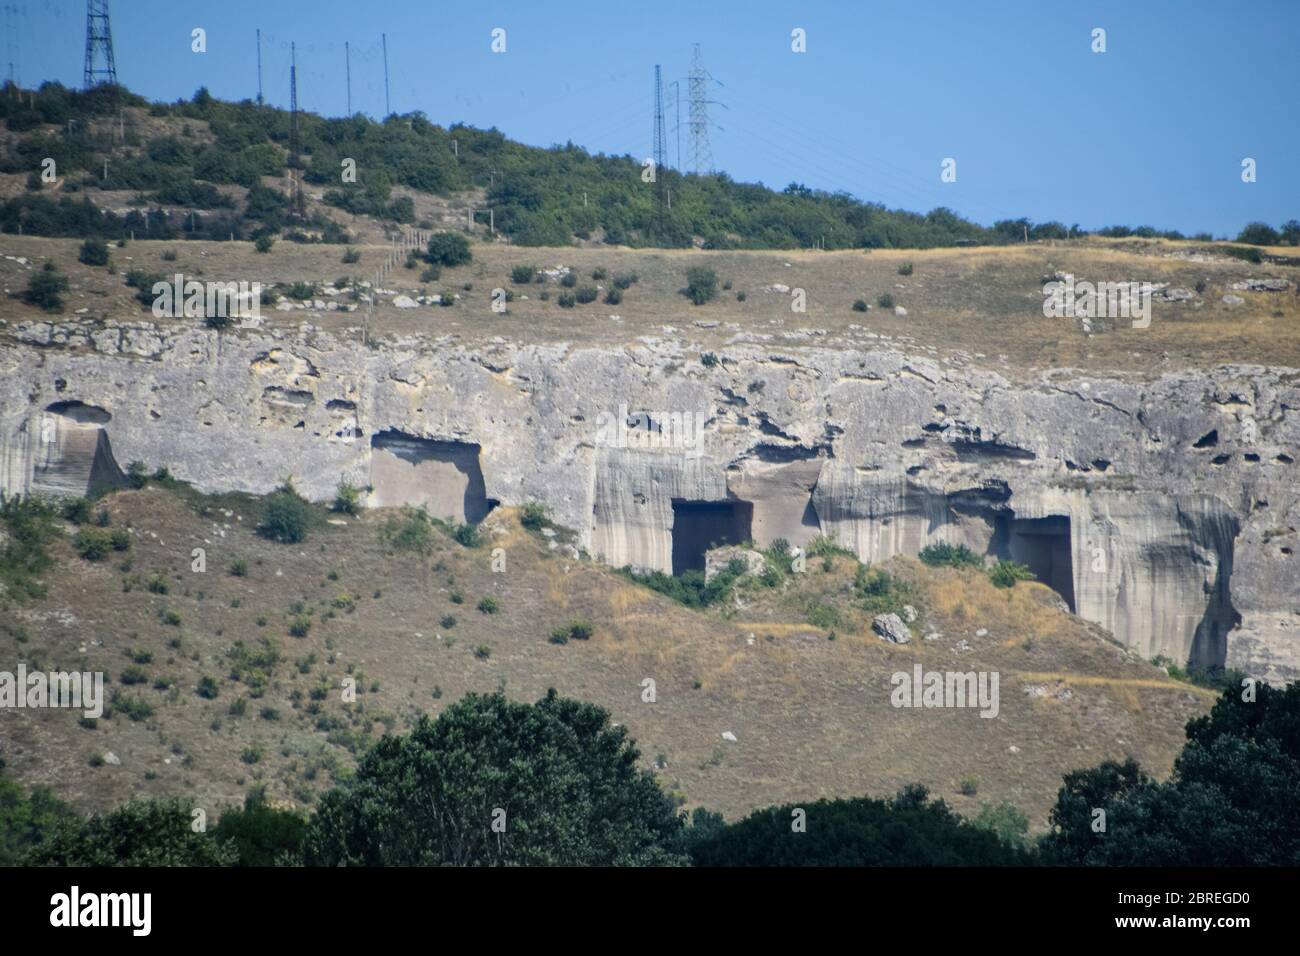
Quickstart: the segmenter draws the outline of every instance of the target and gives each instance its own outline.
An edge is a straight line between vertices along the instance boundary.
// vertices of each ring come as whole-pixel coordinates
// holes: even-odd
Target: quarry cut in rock
[[[74,320],[15,324],[0,344],[0,485],[6,493],[76,494],[120,483],[120,461],[163,467],[204,491],[270,492],[291,471],[296,487],[314,500],[330,499],[341,478],[371,489],[370,507],[425,506],[434,517],[477,523],[497,504],[540,503],[598,561],[672,573],[706,566],[706,554],[717,546],[803,544],[825,534],[871,563],[917,553],[930,543],[965,544],[980,555],[1023,562],[1071,608],[1139,654],[1200,666],[1232,666],[1273,681],[1300,677],[1300,472],[1300,372],[1285,368],[1233,365],[1129,380],[1060,369],[1017,381],[970,363],[946,363],[884,346],[868,351],[738,342],[723,349],[714,365],[684,360],[680,343],[645,340],[626,347],[439,343],[416,337],[360,345],[313,328],[216,331],[178,325]],[[621,413],[654,441],[613,440],[596,422]],[[674,421],[703,421],[700,440],[673,445]]]

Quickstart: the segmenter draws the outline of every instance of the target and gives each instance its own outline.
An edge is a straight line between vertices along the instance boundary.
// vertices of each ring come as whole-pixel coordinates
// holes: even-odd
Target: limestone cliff
[[[6,493],[75,491],[115,481],[119,463],[141,460],[207,490],[268,491],[288,474],[308,497],[329,498],[341,477],[372,488],[371,505],[424,504],[437,516],[476,521],[495,503],[541,502],[599,560],[669,571],[701,566],[709,544],[784,538],[797,545],[825,533],[873,562],[944,540],[1026,563],[1076,611],[1142,654],[1200,665],[1229,665],[1274,681],[1300,677],[1299,542],[1300,372],[1285,368],[1226,366],[1137,381],[1059,370],[1018,382],[968,361],[921,358],[896,351],[732,344],[707,366],[674,343],[645,338],[626,348],[496,343],[478,347],[425,338],[392,339],[369,347],[313,329],[216,332],[192,327],[90,321],[16,324],[0,347],[0,481]]]

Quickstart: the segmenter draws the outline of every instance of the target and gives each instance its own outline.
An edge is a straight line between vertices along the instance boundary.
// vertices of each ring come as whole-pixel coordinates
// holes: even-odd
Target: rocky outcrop
[[[192,326],[86,322],[16,325],[0,351],[0,478],[7,493],[57,488],[56,472],[89,476],[111,460],[161,466],[204,490],[269,491],[291,471],[297,487],[314,499],[329,498],[340,478],[375,487],[372,505],[424,504],[435,516],[475,521],[494,503],[541,502],[599,560],[668,572],[702,566],[709,547],[785,539],[795,546],[827,534],[871,562],[945,541],[1026,563],[1076,611],[1142,654],[1198,664],[1229,664],[1272,679],[1300,676],[1296,466],[1300,453],[1300,372],[1253,366],[1179,372],[1137,382],[1061,369],[1019,382],[960,357],[944,362],[887,349],[860,351],[736,342],[705,367],[678,342],[649,339],[618,349],[394,338],[368,348],[311,328],[243,330],[222,335]],[[59,402],[100,410],[102,421],[67,420],[64,463],[39,464],[33,437]],[[97,428],[93,454],[77,429]]]

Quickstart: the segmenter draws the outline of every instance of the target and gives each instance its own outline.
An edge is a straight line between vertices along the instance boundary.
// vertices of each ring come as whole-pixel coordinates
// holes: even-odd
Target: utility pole
[[[259,106],[263,105],[262,72],[261,46],[260,35],[260,27],[256,29],[257,44],[257,102]]]
[[[389,75],[387,51],[386,38],[386,33],[381,34],[383,49],[383,55],[385,82],[385,102],[386,106],[385,113],[385,120],[391,113],[391,109],[389,97]]]
[[[671,83],[674,91],[675,122],[676,156],[676,168],[681,173],[681,146],[680,129],[681,125],[680,108],[680,80],[676,80]]]

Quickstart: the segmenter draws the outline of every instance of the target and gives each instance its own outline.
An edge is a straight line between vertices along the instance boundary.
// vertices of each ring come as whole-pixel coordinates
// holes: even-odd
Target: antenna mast
[[[657,237],[663,236],[666,226],[664,203],[666,152],[666,139],[664,123],[661,72],[661,66],[656,63],[655,70],[653,154],[654,172],[654,206],[652,224],[652,232]]]
[[[381,35],[383,46],[383,54],[385,85],[385,120],[391,113],[391,109],[389,97],[389,76],[386,37],[386,33]]]

